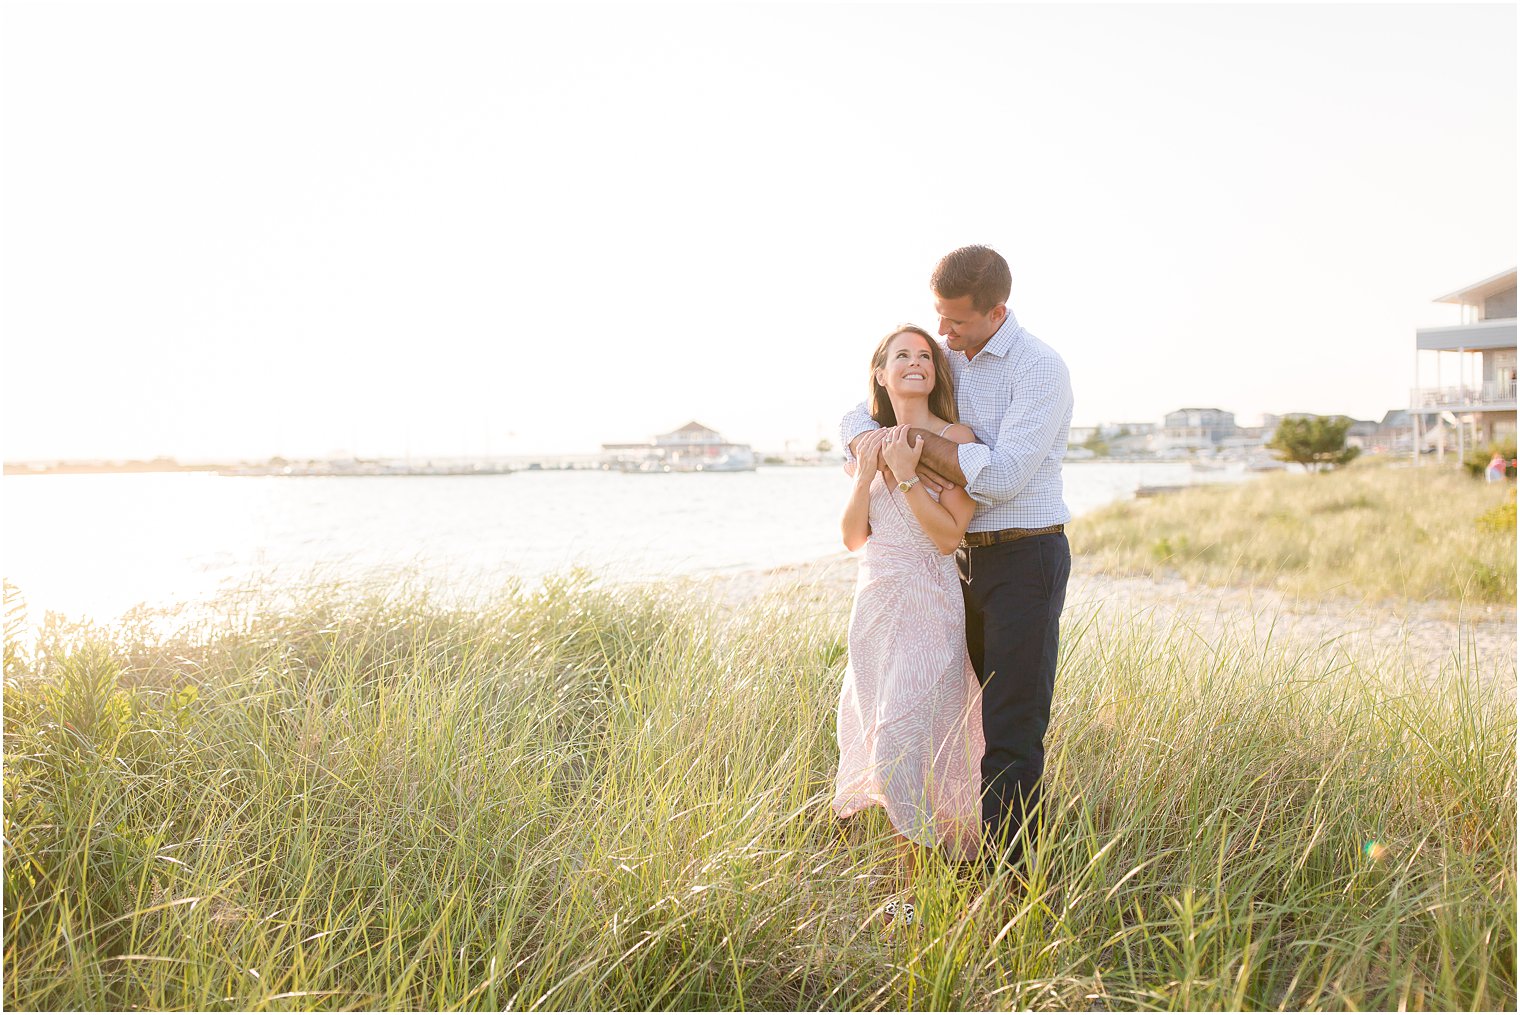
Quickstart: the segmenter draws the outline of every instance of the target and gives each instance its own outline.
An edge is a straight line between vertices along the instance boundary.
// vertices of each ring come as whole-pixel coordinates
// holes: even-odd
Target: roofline
[[[1472,305],[1467,303],[1469,298],[1479,298],[1501,291],[1508,287],[1495,285],[1506,280],[1512,285],[1516,282],[1517,268],[1512,268],[1443,296],[1437,298],[1432,302]],[[1482,291],[1479,297],[1471,295]]]

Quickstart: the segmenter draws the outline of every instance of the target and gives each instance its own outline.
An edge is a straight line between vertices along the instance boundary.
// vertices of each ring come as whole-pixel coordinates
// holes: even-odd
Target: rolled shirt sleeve
[[[1019,370],[1012,385],[1012,398],[992,444],[962,444],[958,449],[958,461],[967,481],[966,489],[977,502],[988,505],[1007,503],[1019,494],[1051,456],[1071,417],[1073,398],[1068,371],[1058,356],[1038,357],[1025,369]]]
[[[860,434],[867,431],[880,428],[880,424],[875,421],[868,412],[865,403],[860,403],[844,416],[840,425],[841,446],[847,463],[855,460],[850,448],[851,441]]]

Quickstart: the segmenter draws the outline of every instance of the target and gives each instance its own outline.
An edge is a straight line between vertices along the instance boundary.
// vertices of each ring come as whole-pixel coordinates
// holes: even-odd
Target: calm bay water
[[[25,594],[33,624],[48,610],[107,623],[138,603],[159,606],[205,601],[220,589],[253,581],[294,582],[313,577],[348,579],[409,570],[443,593],[487,589],[515,576],[531,581],[578,565],[614,580],[638,580],[780,566],[842,552],[837,522],[850,482],[837,468],[765,468],[753,473],[641,475],[582,471],[526,471],[504,476],[359,478],[227,478],[204,474],[14,476],[4,479],[3,574]],[[1194,474],[1186,463],[1069,463],[1064,470],[1067,503],[1078,514],[1126,497],[1141,486],[1240,480],[1240,465],[1218,473]]]

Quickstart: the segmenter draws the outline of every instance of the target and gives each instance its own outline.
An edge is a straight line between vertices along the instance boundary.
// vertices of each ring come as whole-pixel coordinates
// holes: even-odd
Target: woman
[[[882,477],[877,454],[868,451],[859,461],[842,523],[845,546],[852,551],[864,546],[848,637],[849,661],[838,706],[837,732],[841,756],[833,808],[841,819],[875,804],[883,805],[902,844],[906,881],[911,881],[919,848],[943,845],[956,860],[973,858],[980,838],[980,762],[984,749],[979,685],[966,650],[962,593],[953,555],[974,513],[974,502],[963,488],[947,486],[937,498],[914,475],[922,447],[908,436],[909,427],[920,427],[963,444],[975,440],[970,429],[957,423],[952,383],[942,350],[923,329],[904,324],[882,340],[871,361],[870,408],[874,419],[890,429],[879,451],[892,476]],[[913,904],[894,900],[887,907],[888,917],[913,922]]]

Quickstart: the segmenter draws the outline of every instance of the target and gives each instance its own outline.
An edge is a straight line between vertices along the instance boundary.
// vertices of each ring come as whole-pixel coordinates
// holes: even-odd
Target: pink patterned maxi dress
[[[924,531],[901,493],[878,474],[870,487],[869,518],[871,530],[860,565],[848,635],[848,664],[838,706],[837,731],[840,759],[833,810],[842,819],[875,804],[883,805],[896,831],[925,846],[942,845],[953,859],[974,858],[981,830],[980,765],[984,751],[980,688],[966,649],[962,593],[953,555],[942,555]]]

